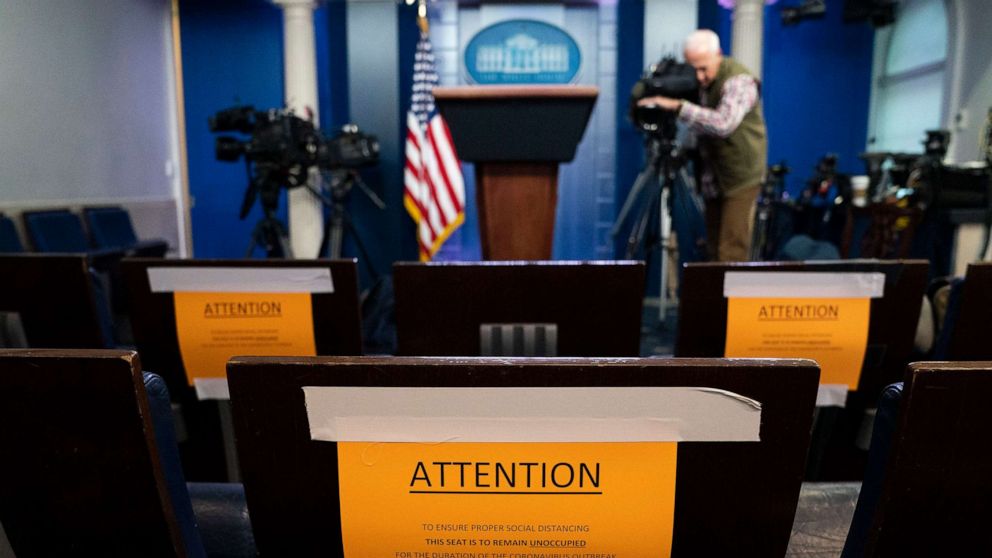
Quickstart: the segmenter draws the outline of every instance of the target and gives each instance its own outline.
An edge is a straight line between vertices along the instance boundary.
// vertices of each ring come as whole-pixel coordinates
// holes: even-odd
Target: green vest
[[[765,176],[767,156],[767,140],[766,129],[762,111],[759,91],[759,97],[753,108],[747,113],[738,128],[727,138],[712,136],[701,136],[700,140],[709,155],[708,159],[721,191],[726,193],[741,187],[760,184]],[[722,61],[715,80],[706,91],[706,108],[715,108],[720,104],[724,83],[732,77],[743,74],[752,75],[744,66],[730,58],[725,57]]]

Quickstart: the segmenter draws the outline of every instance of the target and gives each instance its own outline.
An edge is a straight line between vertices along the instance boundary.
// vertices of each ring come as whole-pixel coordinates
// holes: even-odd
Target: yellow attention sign
[[[347,557],[434,558],[496,558],[501,557],[558,558],[671,556],[677,453],[677,443],[394,443],[338,442],[338,459],[341,515],[344,550]]]
[[[732,298],[728,300],[727,331],[725,357],[748,357],[809,358],[817,361],[821,368],[820,384],[846,384],[850,390],[857,390],[867,343],[870,307],[870,298]]]
[[[194,378],[226,378],[226,363],[232,356],[241,355],[264,356],[316,356],[310,293],[244,293],[176,292],[174,298],[176,325],[180,352],[189,383],[193,384]]]

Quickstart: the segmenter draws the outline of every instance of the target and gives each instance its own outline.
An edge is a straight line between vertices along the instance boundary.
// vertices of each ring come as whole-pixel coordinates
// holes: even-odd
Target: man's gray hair
[[[701,29],[691,33],[686,39],[684,43],[684,49],[687,52],[702,53],[715,53],[720,52],[720,44],[718,35],[711,30],[705,29]]]

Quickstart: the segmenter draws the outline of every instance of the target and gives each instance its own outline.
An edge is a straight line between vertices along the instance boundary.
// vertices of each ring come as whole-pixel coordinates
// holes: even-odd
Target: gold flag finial
[[[427,35],[429,32],[429,25],[427,17],[427,0],[418,0],[417,23],[423,35]]]

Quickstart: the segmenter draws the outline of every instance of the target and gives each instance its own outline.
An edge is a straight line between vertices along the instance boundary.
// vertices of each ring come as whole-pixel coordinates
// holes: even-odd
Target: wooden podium
[[[557,194],[558,164],[573,160],[598,94],[598,88],[591,86],[462,86],[458,87],[438,87],[433,90],[438,108],[449,126],[459,159],[475,163],[483,260],[546,260],[551,258]]]

